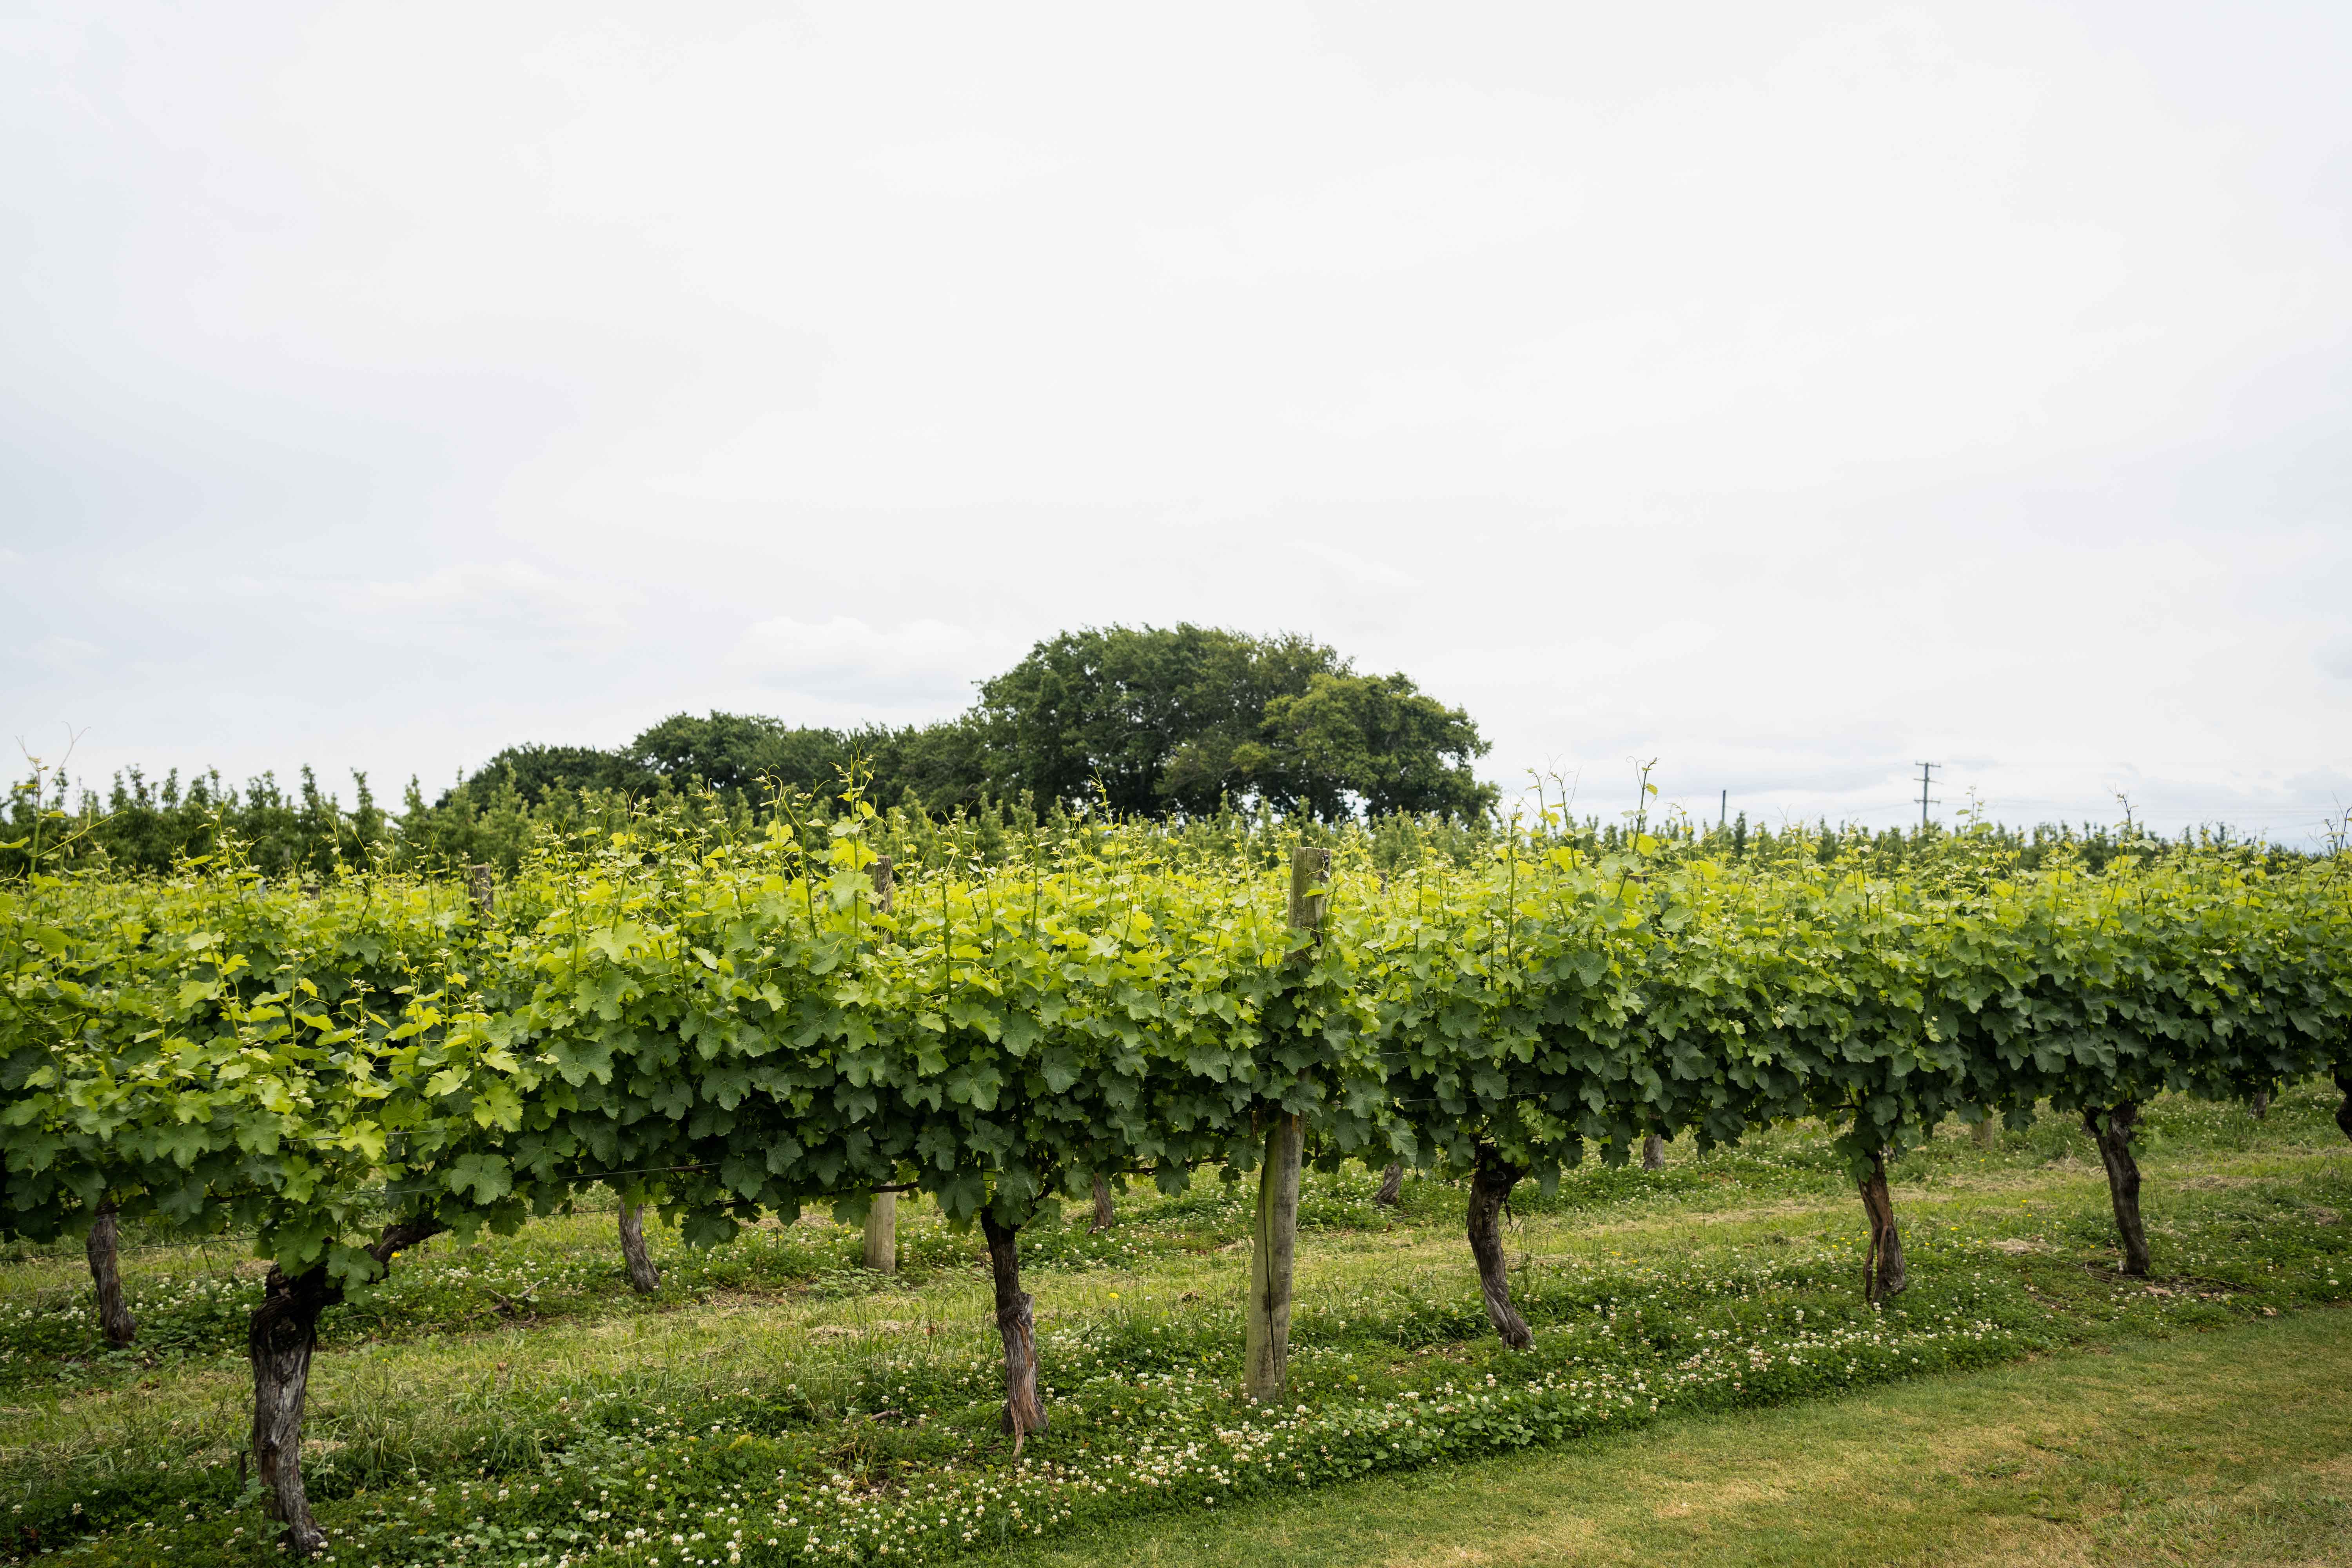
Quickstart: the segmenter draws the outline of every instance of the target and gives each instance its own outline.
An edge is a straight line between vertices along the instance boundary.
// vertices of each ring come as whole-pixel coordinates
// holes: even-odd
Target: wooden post
[[[873,1198],[865,1221],[863,1264],[867,1268],[887,1274],[897,1273],[898,1261],[896,1232],[897,1194],[878,1192]],[[894,912],[894,859],[889,855],[877,856],[869,868],[877,910],[887,915]]]
[[[896,1193],[877,1193],[873,1197],[866,1217],[864,1236],[864,1263],[866,1268],[888,1274],[897,1273],[896,1211],[897,1196]]]
[[[1653,1172],[1663,1170],[1664,1165],[1664,1142],[1662,1136],[1653,1133],[1645,1136],[1642,1150],[1642,1169]]]
[[[488,918],[495,911],[495,888],[492,865],[478,862],[468,867],[468,892],[480,918]]]
[[[1290,1319],[1303,1131],[1301,1117],[1280,1113],[1273,1121],[1262,1165],[1253,1232],[1248,1300],[1245,1310],[1245,1392],[1252,1400],[1265,1404],[1280,1396],[1286,1371],[1287,1339]]]
[[[1109,1228],[1116,1223],[1116,1213],[1112,1190],[1105,1175],[1098,1171],[1092,1174],[1092,1193],[1094,1206],[1093,1230],[1099,1231]]]
[[[1294,930],[1318,931],[1327,899],[1326,885],[1328,879],[1331,853],[1328,848],[1294,848],[1288,905],[1288,923]]]
[[[1304,1128],[1299,1114],[1276,1111],[1268,1126],[1253,1231],[1249,1293],[1245,1307],[1245,1393],[1261,1404],[1279,1397],[1286,1379]],[[1330,850],[1301,847],[1293,851],[1288,910],[1289,927],[1312,932],[1320,929],[1329,870]]]

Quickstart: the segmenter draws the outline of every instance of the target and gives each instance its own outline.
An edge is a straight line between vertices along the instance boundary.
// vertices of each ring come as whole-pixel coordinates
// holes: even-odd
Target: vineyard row
[[[1468,1237],[1496,1333],[1528,1344],[1503,1265],[1497,1218],[1514,1186],[1659,1136],[1727,1144],[1753,1127],[1810,1116],[1832,1128],[1855,1177],[1873,1238],[1865,1286],[1874,1299],[1903,1289],[1904,1264],[1885,1162],[1948,1121],[2024,1120],[2041,1102],[2083,1121],[2106,1163],[2126,1269],[2149,1268],[2131,1144],[2137,1106],[2162,1091],[2252,1099],[2317,1070],[2352,1089],[2352,888],[2340,858],[2278,870],[2218,852],[2115,857],[2096,874],[2061,857],[2031,873],[1955,852],[1896,878],[1810,861],[1754,866],[1658,853],[1638,834],[1615,853],[1507,835],[1478,863],[1376,864],[1350,842],[1288,856],[1172,854],[1151,833],[1108,831],[1038,854],[898,863],[876,848],[878,818],[857,805],[838,817],[721,841],[626,833],[538,858],[500,887],[360,876],[300,890],[221,868],[167,880],[37,877],[0,889],[0,1232],[49,1240],[137,1219],[167,1230],[250,1233],[274,1266],[249,1333],[257,1391],[252,1458],[291,1546],[320,1550],[299,1472],[302,1394],[320,1315],[433,1234],[513,1228],[602,1184],[633,1214],[656,1204],[699,1244],[817,1201],[855,1221],[887,1194],[921,1191],[987,1237],[1005,1359],[1004,1428],[1017,1447],[1047,1427],[1018,1237],[1043,1201],[1142,1175],[1178,1191],[1201,1169],[1256,1184],[1244,1379],[1261,1400],[1283,1388],[1301,1164],[1407,1164],[1469,1181]]]

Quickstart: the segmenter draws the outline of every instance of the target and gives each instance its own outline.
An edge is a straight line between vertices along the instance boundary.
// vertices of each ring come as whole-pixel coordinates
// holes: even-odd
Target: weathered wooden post
[[[896,1235],[896,1193],[877,1193],[866,1213],[864,1238],[864,1263],[866,1268],[895,1275],[898,1265]],[[894,912],[894,861],[891,856],[878,856],[868,868],[878,910],[886,915]]]
[[[640,1295],[655,1295],[659,1289],[660,1274],[652,1260],[643,1230],[644,1205],[623,1198],[619,1205],[617,1229],[626,1273],[633,1291]],[[485,862],[468,867],[469,892],[480,916],[486,920],[494,912],[495,894],[492,867]]]
[[[1253,1231],[1249,1295],[1245,1307],[1245,1391],[1251,1399],[1265,1403],[1279,1396],[1286,1378],[1303,1144],[1303,1119],[1296,1113],[1276,1111],[1268,1127]],[[1320,929],[1331,859],[1328,849],[1300,847],[1293,851],[1288,915],[1290,928],[1312,932]]]
[[[1380,1184],[1372,1201],[1376,1206],[1400,1207],[1404,1167],[1402,1162],[1391,1161],[1384,1167]],[[1389,874],[1384,868],[1377,872],[1380,893],[1385,897],[1389,885]]]
[[[495,888],[492,865],[478,862],[468,867],[468,893],[480,917],[488,918],[495,911]]]

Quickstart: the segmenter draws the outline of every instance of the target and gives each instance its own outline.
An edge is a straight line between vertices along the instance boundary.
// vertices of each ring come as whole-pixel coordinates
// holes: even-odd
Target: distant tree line
[[[480,794],[510,774],[519,794],[533,804],[552,789],[613,789],[635,795],[698,784],[726,797],[777,785],[827,791],[855,759],[870,771],[874,796],[940,815],[992,798],[1093,806],[1126,817],[1202,816],[1229,805],[1264,804],[1279,815],[1328,821],[1402,812],[1475,820],[1495,805],[1496,789],[1476,778],[1473,764],[1489,750],[1468,714],[1423,694],[1406,675],[1362,676],[1332,648],[1299,636],[1259,637],[1181,624],[1172,628],[1087,628],[1040,643],[1013,668],[982,685],[975,706],[959,718],[926,726],[840,731],[745,714],[673,715],[616,751],[521,744],[495,755],[461,788]]]
[[[360,775],[352,807],[321,790],[306,768],[291,791],[266,773],[240,792],[209,773],[184,784],[173,774],[158,784],[131,769],[104,796],[49,792],[37,814],[32,791],[20,788],[0,818],[0,879],[24,874],[37,851],[45,870],[162,870],[210,860],[231,837],[242,860],[265,875],[327,879],[344,869],[443,872],[487,862],[511,873],[539,844],[586,832],[616,832],[645,813],[688,818],[714,839],[757,830],[768,799],[658,780],[643,795],[608,786],[550,784],[528,800],[511,773],[428,804],[412,782],[400,813],[383,811]],[[1521,815],[1518,826],[1550,842],[1604,855],[1621,851],[1638,832],[1655,841],[1653,854],[1782,867],[1799,858],[1890,876],[1946,863],[1955,836],[1975,839],[1978,862],[2003,859],[2025,871],[2064,858],[2096,875],[2120,858],[2227,851],[2275,871],[2313,856],[2211,826],[2165,838],[2137,826],[2047,824],[2015,828],[1990,823],[1881,828],[1827,823],[1751,826],[1743,814],[1722,825],[1677,818],[1644,826],[1621,821],[1592,816],[1541,826]],[[1087,818],[1056,800],[1039,805],[1026,795],[938,814],[900,805],[885,810],[880,842],[926,863],[951,840],[955,853],[993,862],[1021,838],[1052,840],[1082,831]],[[1373,862],[1383,870],[1440,858],[1466,868],[1489,858],[1512,818],[1493,810],[1479,819],[1401,812],[1368,817]],[[1255,844],[1273,867],[1295,842],[1329,842],[1339,829],[1312,817],[1282,817],[1264,802],[1169,822],[1170,833],[1201,852]],[[795,808],[822,819],[837,808],[832,793],[792,790]]]
[[[354,803],[347,807],[304,766],[296,788],[282,787],[272,772],[249,780],[241,791],[212,770],[184,782],[175,769],[157,782],[134,766],[116,774],[106,793],[70,790],[65,778],[41,775],[15,785],[0,818],[0,877],[21,876],[37,865],[47,870],[107,868],[162,872],[189,862],[207,863],[219,852],[223,836],[234,838],[247,861],[270,874],[299,868],[320,874],[336,867],[389,869],[398,847],[397,819],[376,802],[365,773],[353,773]]]
[[[1331,649],[1302,637],[1264,637],[1185,625],[1063,633],[985,684],[968,713],[930,726],[837,730],[745,714],[672,715],[617,749],[528,743],[509,747],[433,800],[411,779],[396,813],[381,807],[362,773],[348,808],[304,767],[289,788],[267,773],[237,790],[212,771],[191,779],[126,770],[101,794],[46,775],[16,786],[0,815],[0,878],[30,868],[159,871],[215,857],[231,839],[241,860],[268,876],[327,877],[341,868],[430,870],[489,862],[510,869],[546,837],[616,829],[646,810],[694,813],[717,835],[752,830],[781,796],[820,816],[830,813],[852,771],[908,847],[927,853],[926,836],[951,823],[964,851],[992,858],[1009,836],[1059,831],[1088,814],[1157,819],[1207,837],[1307,835],[1349,819],[1370,821],[1381,866],[1441,856],[1466,864],[1490,850],[1504,826],[1496,790],[1472,772],[1488,747],[1467,715],[1422,693],[1404,675],[1360,676]],[[1679,852],[1733,861],[1809,858],[1893,875],[1937,852],[1953,829],[1791,824],[1779,829],[1626,813],[1624,822],[1553,817],[1547,837],[1607,854],[1638,830]],[[2178,846],[2236,847],[2251,859],[2283,865],[2307,856],[2210,828],[2166,840],[2131,824],[2007,827],[1970,819],[1960,826],[2032,869],[2062,854],[2096,873],[2120,855],[2162,854]]]
[[[349,812],[304,768],[291,791],[266,773],[238,792],[214,773],[152,782],[137,768],[69,802],[63,780],[18,789],[0,837],[0,872],[26,864],[47,832],[51,855],[152,871],[212,853],[225,827],[256,867],[307,869],[447,860],[489,849],[507,859],[537,821],[561,829],[668,796],[709,795],[727,812],[758,814],[780,790],[824,800],[856,769],[870,800],[928,816],[1098,811],[1124,817],[1198,818],[1237,810],[1318,822],[1407,815],[1438,823],[1476,825],[1495,807],[1498,791],[1474,772],[1488,746],[1467,714],[1423,693],[1406,675],[1363,676],[1332,648],[1300,636],[1268,637],[1181,624],[1172,628],[1089,627],[1039,643],[1014,668],[982,684],[970,711],[934,725],[835,730],[750,714],[671,715],[617,749],[529,743],[509,746],[428,804],[413,779],[396,816],[379,809],[363,775]]]

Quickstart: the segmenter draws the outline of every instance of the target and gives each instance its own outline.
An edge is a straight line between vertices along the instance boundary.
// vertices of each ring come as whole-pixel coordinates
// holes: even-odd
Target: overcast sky
[[[1694,812],[1916,820],[1916,761],[1938,760],[1943,816],[1976,791],[2000,817],[2091,816],[2231,821],[2300,841],[2352,791],[2352,5],[2294,4],[1135,6],[89,5],[0,10],[0,732],[97,778],[125,763],[442,782],[513,741],[618,743],[667,712],[730,708],[831,724],[945,717],[1037,639],[1083,624],[1194,622],[1309,633],[1471,711],[1493,743],[1490,777],[1558,768],[1594,811],[1630,806],[1633,757]]]

